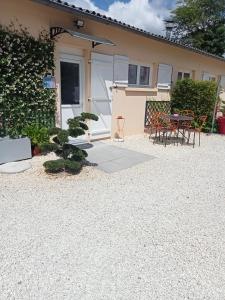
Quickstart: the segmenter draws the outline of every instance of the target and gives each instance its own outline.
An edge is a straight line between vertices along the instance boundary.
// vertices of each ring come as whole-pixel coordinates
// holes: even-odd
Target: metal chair
[[[190,129],[192,125],[192,121],[183,121],[181,125],[179,127],[180,130],[183,130],[182,144],[183,144],[185,140],[185,136],[186,132]],[[179,114],[183,116],[185,116],[192,117],[194,121],[195,116],[194,112],[191,110],[181,110]]]
[[[187,143],[189,143],[191,133],[193,133],[193,149],[195,145],[195,136],[197,132],[199,135],[199,145],[200,147],[201,139],[201,134],[202,130],[204,127],[206,123],[208,117],[205,115],[198,117],[198,126],[192,127],[191,126],[188,130],[188,139]]]
[[[153,132],[154,131],[156,131],[158,126],[158,118],[159,112],[153,112],[150,116],[150,124],[148,128],[149,134],[149,139],[150,139]]]
[[[162,135],[162,141],[166,147],[168,139],[169,139],[172,137],[172,133],[174,133],[174,137],[176,137],[177,125],[173,122],[171,122],[168,115],[162,112],[160,113],[158,113],[158,117],[156,123],[156,132],[154,142],[158,139],[160,142],[161,138],[161,133]],[[175,143],[175,138],[174,140],[174,145]],[[168,135],[169,132],[169,137]]]

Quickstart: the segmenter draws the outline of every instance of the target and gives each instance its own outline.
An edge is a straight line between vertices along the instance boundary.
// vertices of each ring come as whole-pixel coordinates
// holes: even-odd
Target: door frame
[[[109,138],[112,136],[112,126],[113,108],[113,89],[111,92],[111,98],[110,102],[111,110],[111,120],[110,124],[109,131],[104,130],[100,133],[93,132],[93,131],[90,124],[90,129],[91,139],[94,140]],[[114,69],[114,56],[111,54],[102,53],[94,52],[94,51],[90,53],[97,56],[98,57],[99,55],[99,61],[101,61],[101,56],[110,57],[112,58],[112,87],[113,85],[113,79],[114,73],[113,75]],[[94,105],[94,101],[96,101],[97,100],[93,100],[92,87],[93,82],[92,79],[92,72],[93,70],[91,68],[91,73],[90,71],[91,77],[91,87],[90,85],[91,93],[91,104],[90,109],[91,113],[93,113],[92,108]],[[100,99],[99,98],[99,102],[103,101],[104,103],[104,100]],[[93,62],[90,67],[93,68]],[[104,59],[102,60],[103,64],[105,62]],[[93,59],[92,57],[91,60]]]
[[[83,111],[82,112],[84,111],[85,99],[85,74],[84,61],[84,57],[75,54],[62,52],[60,54],[59,60],[59,64],[60,84],[60,95],[59,93],[60,99],[60,126],[62,129],[62,111],[63,107],[66,108],[79,108]],[[79,68],[80,88],[80,104],[75,104],[71,105],[67,104],[66,105],[62,105],[61,90],[62,90],[61,83],[61,62],[68,62],[75,63],[79,64]]]

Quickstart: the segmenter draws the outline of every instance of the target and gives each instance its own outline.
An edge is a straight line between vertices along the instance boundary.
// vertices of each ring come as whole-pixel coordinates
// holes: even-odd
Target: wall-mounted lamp
[[[83,20],[77,19],[79,20],[75,20],[74,23],[74,24],[77,28],[78,29],[83,28],[85,23],[84,22]]]

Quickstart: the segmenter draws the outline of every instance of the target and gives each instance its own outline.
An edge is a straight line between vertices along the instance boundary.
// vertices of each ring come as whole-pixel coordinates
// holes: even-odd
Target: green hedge
[[[172,91],[171,98],[171,107],[173,112],[177,110],[184,110],[188,109],[194,111],[196,118],[197,122],[198,117],[202,115],[208,115],[207,123],[205,129],[207,131],[209,131],[211,127],[212,117],[217,96],[217,83],[212,81],[195,81],[191,79],[186,79],[184,80],[178,80],[175,85]]]
[[[54,116],[55,112],[55,90],[43,89],[43,77],[46,73],[54,71],[54,44],[47,32],[41,32],[38,38],[31,36],[27,29],[19,25],[17,30],[13,24],[7,27],[0,25],[0,43],[1,47],[0,62],[0,112],[6,133],[15,136],[20,134],[24,126],[33,121],[37,121],[35,115],[49,115]]]

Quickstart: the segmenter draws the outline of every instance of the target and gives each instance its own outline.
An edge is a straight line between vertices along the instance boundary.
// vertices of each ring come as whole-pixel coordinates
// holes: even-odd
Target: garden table
[[[185,121],[192,121],[194,118],[190,116],[178,115],[169,115],[169,119],[172,121],[178,121],[176,122],[181,123]]]
[[[183,141],[186,137],[185,136],[184,130],[183,132],[180,130],[183,122],[190,122],[194,120],[194,118],[190,116],[180,115],[169,115],[170,122],[171,121],[176,121],[177,123],[177,127],[178,135],[180,132],[183,137]]]

